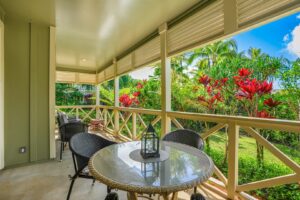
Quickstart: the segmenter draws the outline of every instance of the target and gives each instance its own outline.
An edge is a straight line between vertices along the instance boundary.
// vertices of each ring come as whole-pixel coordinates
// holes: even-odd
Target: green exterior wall
[[[4,98],[5,108],[4,112],[5,120],[5,167],[36,161],[45,160],[49,159],[49,27],[42,25],[30,23],[9,18],[9,16],[4,20],[5,30],[5,100]],[[21,155],[18,151],[21,146],[27,146],[27,152]]]

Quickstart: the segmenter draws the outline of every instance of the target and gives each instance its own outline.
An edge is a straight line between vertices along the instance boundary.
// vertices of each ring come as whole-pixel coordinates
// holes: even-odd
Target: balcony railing
[[[287,184],[295,183],[299,183],[300,179],[300,168],[299,164],[292,160],[274,145],[262,136],[261,136],[257,130],[264,130],[262,129],[285,131],[289,132],[300,133],[300,121],[295,121],[272,119],[252,118],[246,117],[218,115],[181,112],[177,112],[169,111],[167,114],[174,126],[180,129],[185,128],[180,122],[181,119],[203,122],[212,122],[217,124],[201,133],[201,137],[205,139],[212,136],[225,127],[227,128],[228,144],[228,176],[222,173],[221,170],[215,167],[215,178],[211,178],[209,182],[205,183],[200,186],[210,190],[219,195],[225,198],[229,196],[237,196],[243,199],[256,199],[245,192],[253,190]],[[136,108],[129,108],[105,106],[56,106],[57,110],[65,111],[66,113],[75,115],[83,120],[96,118],[104,120],[104,130],[116,137],[124,141],[139,140],[142,132],[145,130],[148,123],[156,124],[161,123],[162,111]],[[238,157],[239,133],[241,129],[254,139],[261,145],[268,150],[284,164],[292,170],[292,174],[266,179],[254,182],[250,182],[245,184],[238,184]]]

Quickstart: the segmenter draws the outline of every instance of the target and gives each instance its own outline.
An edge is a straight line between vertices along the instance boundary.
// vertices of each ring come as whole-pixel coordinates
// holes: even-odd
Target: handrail
[[[67,105],[65,106],[54,106],[57,108],[74,108],[78,107],[83,108],[93,108],[96,106],[94,105]]]
[[[258,133],[256,129],[268,129],[285,131],[289,132],[300,133],[300,121],[259,118],[239,116],[233,116],[210,114],[194,113],[188,112],[168,111],[167,115],[175,126],[180,129],[185,127],[176,119],[184,119],[196,121],[214,122],[216,125],[200,135],[205,139],[216,133],[225,127],[229,128],[228,129],[228,174],[227,178],[216,166],[215,170],[215,174],[219,179],[222,184],[218,185],[227,191],[228,196],[235,196],[244,197],[249,195],[244,193],[250,190],[297,182],[300,180],[300,165],[292,160]],[[137,108],[117,107],[101,105],[77,105],[73,106],[56,106],[57,110],[64,109],[71,109],[70,113],[76,110],[77,117],[81,111],[84,114],[85,118],[91,118],[91,113],[96,111],[96,118],[103,119],[105,130],[121,140],[128,141],[136,140],[140,139],[140,133],[146,129],[147,125],[144,120],[143,116],[146,115],[156,116],[153,118],[145,118],[150,119],[153,126],[159,122],[161,123],[162,111],[158,110]],[[238,185],[238,148],[239,132],[242,129],[259,143],[267,149],[284,164],[294,171],[295,174],[276,177],[259,181]],[[206,183],[202,186],[222,195],[225,193]],[[120,126],[115,126],[115,115],[118,115],[120,122]],[[84,110],[82,109],[90,109],[90,111]]]
[[[117,110],[122,111],[135,113],[148,114],[153,115],[157,115],[161,116],[162,112],[163,111],[151,109],[147,109],[133,108],[117,107],[114,108]]]
[[[250,117],[240,116],[217,115],[215,114],[205,114],[186,112],[182,112],[170,111],[172,112],[167,112],[167,115],[172,118],[173,117],[178,117],[184,119],[196,120],[200,120],[209,122],[226,123],[236,123],[241,126],[253,126],[259,128],[263,128],[276,130],[289,131],[300,133],[300,121],[290,120],[275,119],[261,118]]]
[[[240,116],[233,116],[213,114],[207,114],[187,112],[170,111],[166,114],[171,118],[178,118],[194,120],[201,120],[209,122],[226,123],[230,123],[234,122],[242,126],[253,126],[259,128],[266,128],[271,129],[292,131],[293,132],[300,133],[300,121],[292,120],[273,119],[265,118],[260,118]],[[161,115],[163,111],[159,110],[149,109],[137,108],[119,107],[100,105],[99,106],[93,105],[74,105],[70,106],[56,106],[56,108],[61,109],[84,108],[101,108],[105,109],[122,111],[129,112],[142,113],[146,114]]]

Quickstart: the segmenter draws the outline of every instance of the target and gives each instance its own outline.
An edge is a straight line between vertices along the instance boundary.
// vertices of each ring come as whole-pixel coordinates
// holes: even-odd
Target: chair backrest
[[[61,112],[57,112],[57,120],[58,126],[60,126],[64,123],[61,121],[61,115],[62,113]]]
[[[62,124],[68,123],[68,119],[66,114],[61,112],[58,112],[57,115],[57,121],[59,126],[64,125]]]
[[[178,130],[171,132],[167,134],[163,137],[163,141],[170,141],[188,145],[194,147],[198,149],[203,150],[204,146],[204,144],[203,140],[197,132],[191,130],[185,129],[178,129]]]
[[[88,131],[88,126],[85,124],[79,121],[75,121],[77,122],[72,122],[66,123],[61,126],[60,127],[61,140],[65,142],[68,142],[72,136],[78,133],[83,133]]]
[[[113,142],[101,137],[94,134],[86,133],[78,133],[73,136],[70,140],[69,145],[73,155],[75,158],[76,164],[74,163],[75,167],[74,165],[76,171],[80,171],[88,165],[88,162],[92,155],[101,149],[105,147],[117,143]]]

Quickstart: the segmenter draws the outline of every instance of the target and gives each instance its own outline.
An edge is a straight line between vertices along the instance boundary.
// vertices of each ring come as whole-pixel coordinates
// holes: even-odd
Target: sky
[[[300,57],[300,11],[298,13],[291,15],[257,28],[244,32],[232,37],[237,42],[238,50],[239,52],[243,51],[247,52],[250,47],[259,48],[265,53],[269,54],[271,56],[288,58],[290,60],[294,60]],[[150,67],[146,67],[139,70],[130,73],[131,76],[136,79],[148,79],[149,75],[153,75],[154,69]]]
[[[265,25],[237,35],[232,38],[236,40],[238,47],[238,51],[245,51],[251,47],[260,48],[264,52],[272,56],[281,57],[281,56],[289,59],[294,60],[300,57],[300,12],[286,17]]]

